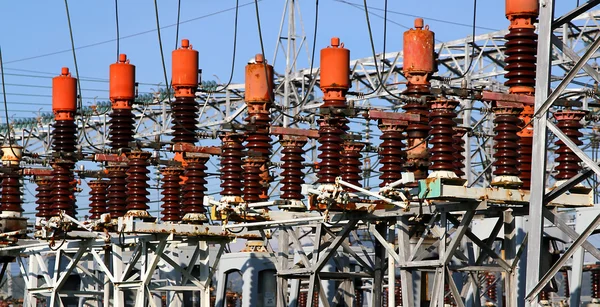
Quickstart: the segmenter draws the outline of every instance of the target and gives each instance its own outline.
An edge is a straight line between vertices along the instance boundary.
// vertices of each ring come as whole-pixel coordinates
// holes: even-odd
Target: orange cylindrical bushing
[[[172,52],[172,85],[175,91],[174,95],[178,97],[195,97],[195,91],[198,85],[198,74],[199,56],[198,51],[192,49],[192,47],[187,39],[183,39],[180,48]]]
[[[118,62],[110,65],[109,74],[110,93],[109,94],[110,99],[113,103],[113,109],[131,108],[130,102],[135,99],[135,66],[129,63],[126,54],[120,54]]]
[[[505,0],[505,12],[507,17],[512,16],[539,16],[539,4],[538,0]]]
[[[77,107],[77,79],[72,77],[67,67],[63,67],[60,76],[54,77],[52,81],[52,108],[57,120],[64,119],[72,119]]]
[[[245,102],[267,102],[271,100],[274,85],[273,84],[273,78],[274,74],[272,66],[266,63],[262,54],[257,54],[255,58],[255,63],[250,63],[246,66],[245,75]]]
[[[331,45],[321,50],[320,57],[320,87],[324,94],[324,100],[345,100],[345,93],[350,87],[350,51],[344,47],[339,38],[335,37],[331,39]]]
[[[405,74],[430,74],[436,71],[435,67],[434,44],[434,33],[430,31],[428,26],[424,26],[423,18],[416,18],[414,24],[416,29],[410,29],[404,33],[403,48],[404,57],[403,62],[404,69]]]

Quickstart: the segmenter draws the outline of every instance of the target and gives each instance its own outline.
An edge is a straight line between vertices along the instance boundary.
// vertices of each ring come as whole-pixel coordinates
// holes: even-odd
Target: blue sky
[[[10,118],[33,117],[37,110],[51,112],[51,78],[59,73],[61,67],[68,66],[74,72],[73,61],[64,1],[27,1],[0,1],[0,11],[4,12],[0,25],[3,30],[0,40],[5,64],[5,79]],[[116,34],[114,1],[70,1],[69,5],[76,47],[95,45],[76,50],[80,74],[83,80],[97,79],[81,82],[84,105],[90,105],[94,99],[108,100],[108,66],[116,60]],[[200,67],[204,70],[204,80],[217,78],[226,83],[230,75],[235,0],[217,1],[202,1],[182,0],[180,38],[188,38],[200,54]],[[128,1],[120,0],[119,4],[120,48],[137,68],[137,81],[141,83],[140,91],[144,92],[156,87],[148,84],[164,83],[163,73],[157,37],[154,4],[151,0]],[[469,0],[450,1],[434,0],[415,1],[389,1],[389,18],[387,44],[387,51],[402,50],[402,33],[413,24],[414,17],[398,14],[393,12],[424,17],[426,22],[435,33],[438,41],[447,41],[462,38],[471,34],[473,2]],[[334,0],[320,0],[317,51],[328,45],[331,36],[339,36],[350,50],[352,59],[371,56],[371,49],[361,0],[344,0],[361,8]],[[244,66],[260,49],[253,0],[240,0],[237,57],[233,83],[242,83]],[[268,61],[272,60],[285,1],[264,0],[259,3],[265,50]],[[504,17],[504,0],[480,0],[478,4],[477,34],[508,28],[508,22]],[[372,25],[377,52],[382,52],[383,36],[383,20],[375,15],[383,15],[384,0],[370,0]],[[308,44],[312,48],[315,1],[299,1]],[[159,7],[161,28],[175,24],[177,19],[177,1],[160,0]],[[167,70],[170,75],[170,55],[175,46],[175,26],[162,29],[163,46]],[[556,12],[564,12],[573,7],[577,1],[562,1]],[[310,65],[307,52],[298,58],[298,68],[306,68]],[[281,53],[275,65],[277,71],[282,72],[285,64]],[[25,193],[29,201],[33,190]],[[79,196],[87,199],[87,193]],[[452,22],[441,22],[434,19]]]
[[[16,117],[31,116],[35,114],[23,111],[41,109],[50,111],[50,77],[59,72],[62,66],[74,68],[64,1],[31,1],[5,1],[0,3],[0,11],[5,13],[0,21],[3,31],[0,42],[3,52],[10,115]],[[187,21],[180,25],[180,38],[189,38],[200,54],[200,65],[204,72],[204,80],[215,79],[214,74],[224,83],[229,77],[231,58],[235,0],[203,1],[181,0],[181,21]],[[77,47],[97,44],[76,50],[80,77],[107,79],[108,67],[116,58],[116,34],[114,1],[71,1],[69,3],[75,43]],[[413,24],[414,17],[397,14],[393,12],[424,17],[440,42],[470,36],[472,18],[473,1],[469,0],[450,1],[432,0],[415,1],[389,1],[389,16],[387,50],[402,50],[402,33]],[[137,80],[143,84],[164,82],[157,36],[153,1],[121,1],[119,3],[120,51],[128,55],[137,68]],[[317,51],[328,44],[330,37],[338,35],[350,50],[353,59],[372,55],[363,10],[338,0],[320,0]],[[260,50],[253,0],[240,0],[238,46],[238,53],[233,81],[243,83],[243,68],[248,59]],[[284,1],[264,0],[259,3],[265,52],[270,61],[273,57]],[[504,16],[504,0],[483,0],[478,3],[477,33],[506,28],[508,23]],[[370,0],[372,24],[377,53],[383,50],[382,19],[374,14],[382,16],[383,0]],[[108,98],[107,82],[82,82],[84,102]],[[308,45],[312,46],[315,1],[298,1],[301,8]],[[175,24],[177,19],[177,1],[160,0],[159,11],[161,27]],[[170,53],[175,47],[175,26],[162,29],[163,46],[168,73],[170,73]],[[574,1],[561,1],[558,12],[563,12],[575,5]],[[309,67],[308,53],[299,57],[299,67]],[[282,72],[283,56],[274,65]],[[362,0],[343,0],[361,7]],[[444,20],[465,25],[439,22],[431,19]],[[36,75],[46,77],[17,76],[16,74]],[[142,86],[140,91],[148,91],[151,86]],[[30,89],[23,85],[42,86]],[[223,10],[228,11],[207,16]]]
[[[50,111],[50,87],[50,77],[59,71],[62,66],[73,68],[73,58],[70,49],[70,42],[64,2],[56,1],[5,1],[0,4],[0,10],[5,13],[0,22],[3,32],[0,41],[4,59],[10,116],[21,117],[35,115],[22,111],[40,109]],[[224,82],[228,79],[231,61],[234,9],[235,1],[200,1],[182,0],[181,21],[188,21],[180,25],[180,38],[189,38],[200,54],[200,63],[205,79],[215,79],[214,75]],[[116,35],[114,1],[71,1],[69,3],[75,43],[77,47],[100,43],[94,46],[76,50],[81,77],[107,79],[108,65],[114,62],[116,54]],[[158,83],[164,81],[157,36],[153,1],[121,1],[119,7],[120,44],[121,52],[126,53],[137,68],[137,81],[145,83]],[[321,0],[320,5],[317,50],[327,45],[330,37],[338,35],[350,50],[353,58],[370,56],[370,47],[363,9],[333,0]],[[471,35],[470,27],[438,22],[427,18],[441,19],[469,25],[472,19],[472,1],[454,1],[425,0],[417,2],[389,1],[389,10],[424,17],[441,42]],[[248,59],[260,50],[254,7],[252,0],[240,0],[238,46],[234,82],[243,82],[243,68]],[[284,1],[264,0],[259,3],[265,51],[269,60],[273,57]],[[508,23],[504,17],[504,1],[487,1],[480,1],[478,12],[478,26],[493,29],[504,29]],[[388,50],[401,50],[403,26],[412,26],[413,17],[390,13],[389,17],[387,46]],[[104,82],[82,82],[84,101],[108,98],[108,84]],[[308,37],[308,44],[312,46],[315,1],[298,1],[301,7],[305,31]],[[161,27],[176,24],[177,2],[163,0],[158,3]],[[175,48],[175,26],[162,29],[163,45],[168,74],[170,72],[170,52]],[[382,19],[373,15],[371,19],[377,51],[382,51]],[[309,67],[308,56],[305,52],[299,59],[299,67]],[[383,8],[385,2],[372,0],[367,3],[374,8]],[[275,66],[281,71],[284,64],[281,55]],[[18,76],[14,74],[38,75],[46,78]],[[16,69],[46,72],[52,74],[40,74]],[[383,15],[382,11],[371,9],[372,14]],[[211,16],[201,17],[227,9],[228,11]],[[346,0],[362,6],[361,0]],[[477,33],[486,33],[488,29],[478,29]],[[43,86],[30,89],[22,85]],[[146,92],[151,86],[145,86],[140,89]],[[148,33],[126,37],[141,32]]]

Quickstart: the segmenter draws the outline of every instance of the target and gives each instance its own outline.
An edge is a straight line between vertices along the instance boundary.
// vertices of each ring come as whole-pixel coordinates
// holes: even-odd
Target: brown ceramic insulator
[[[430,161],[429,170],[434,171],[454,171],[454,151],[453,142],[454,128],[457,124],[453,121],[457,114],[453,111],[460,102],[451,99],[439,98],[432,103],[429,119],[430,130],[429,131],[429,144],[433,146],[429,150],[430,155],[429,160]]]
[[[415,114],[420,116],[420,120],[416,122],[411,121],[406,128],[407,152],[407,171],[413,172],[416,180],[427,178],[428,164],[428,152],[426,139],[429,133],[429,109],[427,105],[419,102],[409,101],[401,108],[408,114]],[[429,88],[425,85],[416,85],[409,83],[404,94],[415,98],[429,94]]]
[[[23,212],[21,194],[21,177],[18,171],[18,167],[10,167],[2,176],[1,188],[0,207],[0,211],[4,212],[6,211],[19,212]]]
[[[559,146],[555,153],[558,156],[554,159],[558,164],[555,168],[557,172],[555,176],[555,180],[567,180],[575,176],[580,172],[582,168],[579,163],[581,161],[577,155],[560,140],[554,143]],[[557,127],[574,143],[579,146],[583,144],[580,138],[584,136],[580,130],[584,127],[580,122],[587,113],[583,111],[573,110],[558,110],[554,115],[557,121]]]
[[[563,278],[563,282],[562,283],[564,287],[564,296],[568,298],[569,296],[570,298],[570,287],[569,282],[568,271],[563,271],[562,274]]]
[[[41,177],[36,179],[37,186],[36,189],[36,201],[37,207],[35,208],[36,212],[36,217],[44,218],[48,219],[52,216],[51,211],[52,197],[51,193],[52,189],[51,184],[52,182],[51,177]]]
[[[99,219],[102,214],[108,213],[107,204],[107,193],[108,181],[104,180],[94,180],[89,182],[90,192],[89,204],[90,210],[90,219]]]
[[[172,118],[173,128],[173,137],[172,142],[177,143],[181,142],[194,144],[198,141],[197,130],[198,104],[193,97],[176,97],[171,106],[173,119]]]
[[[163,195],[161,208],[163,209],[161,212],[161,220],[165,222],[176,222],[181,220],[182,211],[181,208],[181,177],[183,173],[183,169],[176,167],[167,167],[162,169],[163,180],[162,178],[162,190],[161,194]]]
[[[487,294],[488,298],[492,303],[496,304],[497,300],[496,279],[496,278],[495,274],[491,273],[486,273]]]
[[[108,202],[107,202],[108,210],[112,219],[115,219],[119,217],[123,217],[127,211],[127,173],[126,175],[127,166],[115,164],[107,166],[108,173],[107,177],[109,178],[107,193]]]
[[[77,142],[76,137],[76,130],[77,128],[75,122],[72,120],[56,120],[53,125],[52,140],[52,147],[55,153],[73,153],[77,150],[75,146]]]
[[[596,270],[592,270],[591,273],[591,294],[592,298],[600,299],[600,271]]]
[[[358,288],[355,288],[354,291],[354,302],[355,302],[354,306],[363,306],[363,293],[362,289]]]
[[[495,124],[494,131],[495,134],[494,139],[495,143],[493,147],[495,149],[493,166],[495,167],[493,174],[497,176],[518,176],[519,172],[517,168],[518,163],[517,161],[518,155],[517,153],[519,136],[516,134],[520,129],[518,125],[520,121],[518,115],[521,110],[520,108],[512,107],[498,107],[494,109],[495,116],[494,123]]]
[[[518,165],[517,168],[519,172],[519,178],[523,183],[521,187],[523,189],[529,189],[531,180],[531,172],[532,154],[533,138],[531,137],[520,137],[517,142],[518,148],[517,152],[518,156],[517,161]]]
[[[262,192],[261,177],[261,167],[264,163],[262,159],[253,157],[249,157],[245,159],[243,169],[244,169],[243,176],[243,183],[244,187],[243,192],[243,199],[248,203],[258,202],[261,201],[260,196]]]
[[[131,109],[127,108],[120,109],[113,109],[110,115],[110,118],[108,122],[109,126],[109,138],[110,144],[113,149],[118,149],[129,148],[129,143],[133,141],[135,119]]]
[[[182,211],[184,215],[188,213],[204,213],[207,211],[204,207],[204,196],[205,196],[207,180],[206,181],[207,174],[204,172],[208,169],[205,164],[208,162],[209,157],[195,157],[193,158],[186,158],[188,164],[185,169],[183,177],[188,177],[182,188]]]
[[[455,174],[460,178],[464,176],[465,174],[463,170],[465,166],[464,162],[465,158],[464,154],[466,149],[465,144],[463,137],[467,132],[467,128],[463,127],[454,127],[453,141],[454,155],[453,153],[454,159],[453,165]]]
[[[306,307],[308,302],[307,303],[307,299],[308,293],[303,291],[301,292],[300,293],[298,299],[298,307]]]
[[[52,216],[59,216],[62,209],[67,215],[74,217],[76,212],[74,192],[72,183],[73,179],[73,174],[74,162],[66,160],[58,160],[53,162],[52,181],[51,186]]]
[[[444,305],[447,306],[453,306],[453,298],[450,292],[450,288],[448,283],[444,283]]]
[[[361,157],[362,159],[361,151],[365,146],[365,144],[356,142],[345,142],[343,145],[343,149],[340,160],[341,166],[341,177],[344,181],[352,184],[359,187],[362,187],[361,181],[363,180],[361,175],[362,171],[361,166],[362,166]],[[349,188],[345,187],[343,188],[347,191],[352,191],[354,190]]]
[[[336,178],[342,174],[341,169],[341,153],[343,149],[343,135],[345,134],[346,120],[344,116],[338,115],[324,115],[319,121],[319,136],[318,141],[320,145],[318,146],[319,153],[318,157],[320,161],[318,164],[318,170],[317,174],[319,178],[317,183],[324,184],[334,184]]]
[[[403,142],[404,138],[403,131],[403,127],[397,125],[390,121],[385,121],[381,120],[379,123],[379,127],[382,133],[380,137],[381,143],[379,146],[379,161],[381,165],[379,170],[381,174],[378,178],[381,180],[380,187],[384,187],[386,184],[390,184],[399,180],[402,178],[401,174],[404,170],[404,166],[406,162],[406,152],[404,151],[405,145]]]
[[[150,179],[148,175],[150,172],[148,169],[149,164],[149,159],[151,155],[149,152],[137,151],[133,151],[127,154],[128,160],[127,181],[127,204],[126,209],[128,210],[145,211],[149,209],[148,202],[149,202],[148,195],[150,194],[149,189],[150,187],[148,183]]]
[[[314,291],[313,300],[313,306],[318,307],[320,302],[319,298],[319,294],[318,290],[316,290]]]
[[[523,28],[511,27],[508,34],[505,37],[506,41],[505,46],[506,47],[505,54],[506,72],[505,77],[507,80],[504,84],[510,88],[511,93],[533,93],[535,88],[536,66],[537,42],[537,35],[533,27]]]
[[[292,139],[288,140],[282,140],[281,143],[283,147],[282,152],[282,167],[281,178],[280,199],[297,200],[305,199],[302,193],[302,185],[305,183],[304,178],[303,165],[304,159],[303,155],[304,153],[303,146],[307,143],[307,139]]]
[[[539,300],[548,301],[549,297],[549,295],[548,291],[542,290],[541,292],[540,290],[539,296]]]
[[[260,113],[250,113],[248,117],[244,120],[247,122],[246,141],[246,147],[253,156],[268,158],[270,157],[272,145],[271,144],[271,138],[269,135],[270,121],[270,117],[268,113],[262,112]]]
[[[388,299],[389,293],[388,289],[382,289],[383,293],[382,291],[381,301],[382,299],[381,306],[384,307],[388,307],[388,303],[389,301]],[[389,306],[392,307],[394,306]]]
[[[531,176],[532,153],[533,139],[533,133],[532,118],[534,111],[534,107],[531,105],[525,105],[520,115],[520,130],[518,133],[519,138],[518,142],[518,148],[517,152],[518,154],[517,163],[518,161],[519,178],[522,182],[521,188],[527,190],[530,188]]]
[[[402,306],[402,289],[401,284],[399,280],[397,280],[394,287],[395,302],[396,306]]]
[[[241,197],[243,194],[242,190],[243,186],[243,170],[242,166],[243,148],[242,141],[243,143],[243,136],[238,134],[226,134],[221,136],[222,143],[221,148],[221,185],[220,183],[221,190],[220,195],[225,196],[237,196]]]
[[[269,134],[270,125],[270,121],[269,111],[264,109],[267,108],[264,103],[260,104],[253,104],[249,103],[249,116],[244,120],[247,122],[246,129],[246,147],[248,151],[249,158],[245,160],[244,169],[244,200],[248,202],[268,201],[268,195],[269,184],[271,180],[269,173],[267,162],[269,161],[271,153],[271,138]],[[258,199],[255,197],[258,192]]]

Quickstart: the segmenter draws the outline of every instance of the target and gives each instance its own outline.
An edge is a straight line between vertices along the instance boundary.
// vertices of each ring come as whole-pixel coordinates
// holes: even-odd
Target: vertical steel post
[[[545,192],[546,148],[546,142],[547,112],[533,118],[534,134],[532,156],[536,158],[532,160],[529,214],[529,224],[527,254],[527,272],[526,293],[530,292],[538,283],[540,276],[540,265],[542,240],[544,219],[542,215],[543,201]],[[540,0],[540,15],[538,27],[538,47],[537,56],[535,109],[536,113],[540,110],[548,97],[550,88],[552,23],[554,12],[554,0]],[[526,306],[539,306],[536,298],[531,301],[526,302]]]
[[[374,249],[375,260],[374,267],[374,273],[372,293],[372,306],[382,306],[383,302],[382,299],[382,295],[383,283],[385,267],[384,260],[386,252],[385,247],[377,240],[375,240]],[[376,225],[376,231],[380,234],[385,234],[387,227],[387,222],[382,221]]]
[[[395,286],[396,282],[395,275],[395,263],[394,258],[388,255],[388,306],[396,306],[395,299]],[[388,230],[388,241],[391,248],[395,249],[395,224],[392,224]]]
[[[516,233],[515,220],[512,209],[504,211],[504,249],[504,259],[508,264],[512,265],[516,255]],[[515,291],[515,271],[503,272],[504,278],[504,292],[506,297],[505,302],[505,307],[517,307],[517,297]]]
[[[284,226],[279,229],[279,269],[283,271],[287,270],[288,266],[289,250],[289,236]],[[283,307],[287,306],[288,296],[288,282],[286,277],[277,276],[277,307]]]
[[[402,294],[402,307],[415,307],[413,283],[413,273],[401,266],[410,260],[411,251],[411,247],[409,229],[408,220],[409,222],[409,217],[403,216],[399,218],[398,242],[399,252],[399,257],[402,262],[399,263],[400,269],[400,279]]]

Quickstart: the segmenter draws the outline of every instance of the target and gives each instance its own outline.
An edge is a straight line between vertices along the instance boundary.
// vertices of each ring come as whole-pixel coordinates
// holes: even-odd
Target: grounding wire
[[[83,120],[82,103],[82,98],[80,82],[79,77],[77,60],[76,56],[74,40],[71,21],[70,16],[68,4],[68,0],[64,0],[69,30],[71,45],[72,53],[74,61],[78,94],[77,105],[77,110],[79,110],[80,115],[79,119],[81,122],[83,130],[81,134],[83,135],[86,141],[93,149],[99,151],[103,151],[95,146],[88,138]]]

